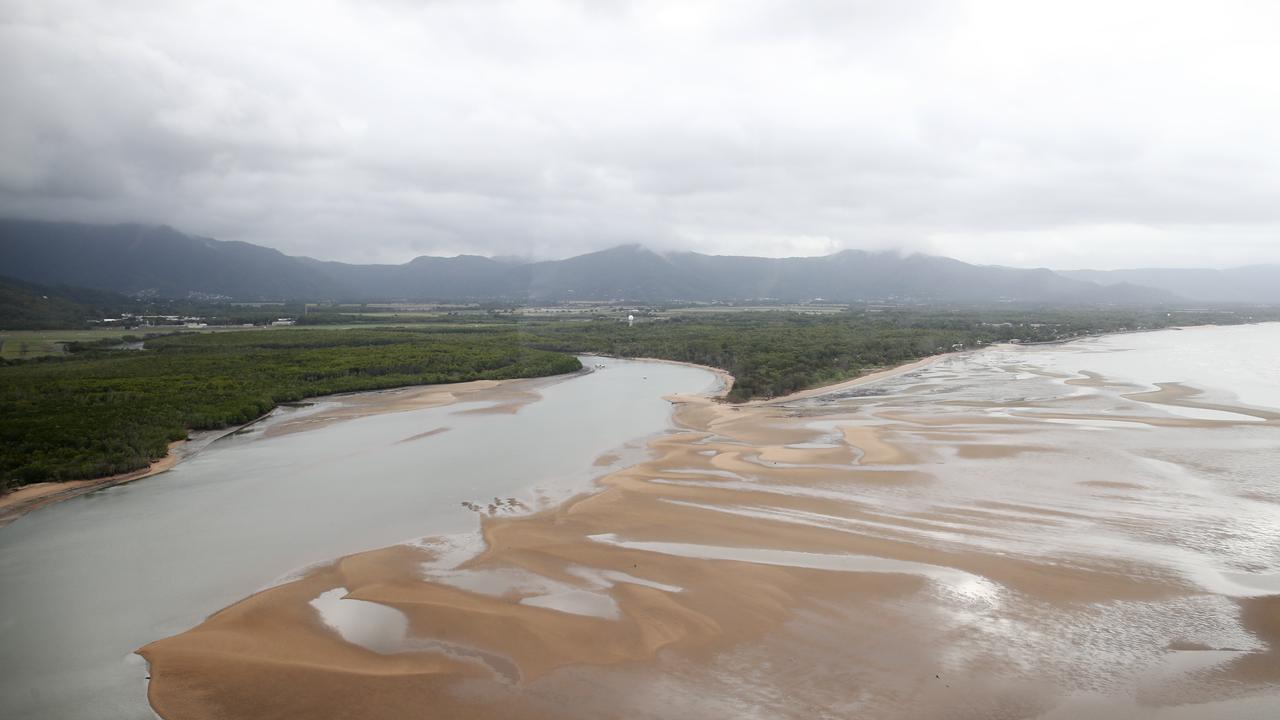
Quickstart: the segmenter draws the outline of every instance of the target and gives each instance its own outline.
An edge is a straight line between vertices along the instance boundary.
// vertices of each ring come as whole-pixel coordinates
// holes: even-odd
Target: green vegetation
[[[679,318],[631,326],[611,320],[553,324],[530,330],[530,343],[535,347],[565,351],[587,351],[627,357],[649,357],[697,363],[725,369],[736,377],[728,398],[732,401],[775,396],[851,377],[870,367],[897,364],[945,350],[958,343],[973,343],[977,337],[970,331],[939,327],[910,327],[859,316],[817,317],[786,313],[744,313],[686,320]]]
[[[218,428],[250,421],[282,403],[325,394],[421,384],[550,375],[577,370],[581,365],[570,353],[593,353],[694,362],[726,369],[736,377],[730,401],[775,396],[852,377],[870,369],[901,363],[953,349],[1003,341],[1044,342],[1094,333],[1208,323],[1224,324],[1280,318],[1280,311],[1265,309],[1181,312],[977,308],[966,310],[867,308],[822,314],[776,311],[746,311],[717,314],[634,309],[638,322],[629,327],[616,308],[543,319],[516,316],[503,307],[416,317],[399,328],[336,325],[369,320],[354,313],[308,313],[307,320],[328,323],[323,329],[282,328],[169,335],[148,339],[144,351],[114,349],[115,338],[86,337],[65,356],[0,363],[0,486],[101,476],[137,469],[164,455],[167,442],[185,437],[188,430]]]
[[[1163,312],[1091,312],[992,310],[953,311],[898,309],[814,315],[791,312],[742,312],[716,315],[684,314],[643,318],[633,327],[612,319],[536,324],[526,328],[527,341],[532,347],[562,351],[602,353],[627,357],[648,357],[697,363],[725,369],[736,377],[728,399],[734,401],[776,396],[849,378],[873,368],[900,364],[960,347],[973,348],[996,341],[1047,342],[1092,333],[1164,327],[1178,323],[1243,320],[1234,315],[1209,317],[1173,316]]]
[[[150,340],[173,334],[233,332],[244,332],[244,327],[211,326],[197,329],[190,329],[179,326],[158,326],[147,328],[102,327],[91,329],[41,330],[21,331],[0,331],[0,358],[7,360],[26,360],[49,356],[61,356],[78,351],[92,349],[107,349],[128,341]],[[263,327],[253,329],[259,331],[269,331],[274,328]],[[329,328],[354,327],[336,325]]]
[[[0,331],[0,358],[7,360],[24,360],[50,356],[58,356],[66,354],[75,348],[91,344],[106,345],[117,345],[123,342],[125,337],[141,337],[141,332],[119,328],[99,328],[87,330],[54,330]]]
[[[47,332],[54,330],[66,332],[81,331],[121,332],[137,329],[139,335],[148,332],[170,332],[182,330],[188,321],[222,329],[246,325],[267,325],[281,317],[295,318],[306,314],[307,304],[301,302],[253,303],[127,296],[111,292],[71,286],[45,286],[0,276],[0,338],[22,331]],[[349,319],[344,324],[357,322]]]
[[[214,429],[254,420],[280,403],[326,394],[421,384],[550,375],[574,371],[581,367],[575,357],[523,347],[512,332],[457,333],[387,330],[282,330],[170,336],[148,341],[146,351],[92,350],[67,357],[15,363],[0,368],[0,475],[5,485],[103,476],[142,468],[165,454],[167,443],[186,437],[188,429]]]
[[[0,335],[3,331],[84,328],[88,318],[98,319],[117,313],[134,303],[128,298],[114,293],[73,287],[48,287],[0,277]]]

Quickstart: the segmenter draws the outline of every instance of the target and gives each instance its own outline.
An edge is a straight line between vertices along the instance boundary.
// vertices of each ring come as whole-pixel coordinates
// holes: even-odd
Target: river
[[[692,402],[680,409],[681,432],[649,447],[644,441],[672,425],[664,393],[708,390],[712,376],[691,367],[609,360],[603,373],[520,385],[542,395],[535,402],[477,415],[475,403],[360,418],[287,435],[272,431],[325,413],[327,405],[284,411],[248,433],[220,441],[168,474],[38,511],[0,531],[1,712],[6,717],[147,717],[138,645],[179,633],[150,647],[162,696],[194,717],[256,717],[264,697],[305,717],[344,717],[434,702],[443,715],[598,717],[625,707],[630,717],[935,717],[963,709],[969,717],[1271,718],[1280,689],[1280,630],[1274,622],[1280,590],[1280,396],[1280,323],[1105,336],[1060,345],[1002,346],[950,356],[870,385],[742,408]],[[429,535],[463,535],[462,558],[476,552],[475,515],[461,505],[514,498],[548,508],[615,468],[598,495],[537,515],[514,514],[485,524],[502,541],[464,568],[454,556],[423,565],[421,544],[373,550],[349,567],[297,574],[309,564]],[[428,668],[438,656],[455,663],[460,648],[480,657],[494,676]],[[305,578],[242,603],[189,631],[201,618],[287,576]],[[355,628],[330,615],[352,607],[372,611]],[[424,663],[422,674],[400,672],[409,663]]]
[[[512,496],[533,507],[554,503],[584,488],[612,465],[595,461],[606,453],[616,467],[644,454],[645,438],[669,428],[670,406],[663,395],[712,391],[717,381],[710,371],[676,364],[583,357],[585,367],[602,362],[606,368],[588,374],[510,383],[510,389],[535,391],[540,399],[488,413],[476,402],[361,417],[280,435],[270,429],[342,406],[344,398],[328,399],[300,408],[283,408],[247,431],[224,437],[167,473],[82,496],[30,514],[0,529],[0,716],[10,720],[58,718],[154,718],[145,700],[145,663],[132,652],[145,643],[184,630],[211,613],[313,563],[422,536],[474,531],[479,520],[462,502],[486,505]]]
[[[496,518],[484,524],[484,536],[435,540],[359,553],[232,606],[195,628],[148,645],[152,700],[171,717],[253,720],[267,708],[286,717],[400,719],[427,707],[435,717],[596,718],[625,711],[628,718],[813,717],[905,718],[964,717],[1132,719],[1273,718],[1280,691],[1280,407],[1276,407],[1280,323],[1116,335],[1056,345],[999,346],[905,367],[875,381],[738,407],[691,399],[678,407],[674,420],[685,432],[654,441],[654,455],[600,480],[600,491],[539,514]]]

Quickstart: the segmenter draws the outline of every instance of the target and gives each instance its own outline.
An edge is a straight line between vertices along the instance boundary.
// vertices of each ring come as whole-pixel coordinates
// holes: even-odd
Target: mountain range
[[[1086,270],[1060,271],[1059,274],[1069,278],[1110,286],[1118,284],[1134,285],[1163,290],[1191,300],[1223,303],[1280,304],[1280,265],[1253,265],[1228,269],[1164,268],[1130,269],[1106,271]]]
[[[691,252],[658,253],[633,244],[560,260],[534,262],[476,256],[420,257],[400,265],[360,265],[292,256],[259,245],[189,235],[166,226],[132,224],[102,225],[0,219],[0,275],[44,285],[70,285],[137,295],[177,298],[193,297],[261,301],[296,299],[347,301],[471,301],[552,302],[572,300],[621,300],[647,302],[833,301],[902,301],[928,303],[1154,304],[1184,299],[1209,301],[1280,302],[1280,265],[1233,271],[1082,271],[1066,272],[970,264],[944,257],[850,250],[823,257],[770,258],[708,255]],[[1232,272],[1249,276],[1247,286]]]

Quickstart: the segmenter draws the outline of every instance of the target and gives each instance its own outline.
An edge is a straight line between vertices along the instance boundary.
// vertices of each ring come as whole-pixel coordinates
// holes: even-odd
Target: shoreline
[[[0,496],[0,529],[31,512],[96,491],[133,482],[165,473],[196,455],[217,440],[243,431],[269,419],[286,404],[281,404],[261,416],[242,424],[214,430],[190,432],[188,438],[169,443],[166,454],[145,468],[100,478],[37,483],[21,486]],[[407,386],[366,391],[345,392],[307,398],[304,402],[309,405],[346,399],[356,401],[326,416],[302,419],[304,427],[290,428],[287,421],[273,431],[282,432],[296,432],[347,419],[390,412],[396,412],[456,403],[465,397],[484,392],[498,392],[506,385],[518,380],[537,381],[547,378],[523,378],[517,379],[468,381],[459,383]]]
[[[207,443],[185,455],[181,451],[194,441],[190,438],[169,444],[166,455],[154,461],[146,468],[106,477],[63,481],[51,481],[20,486],[0,495],[0,528],[35,510],[94,491],[128,483],[163,473],[200,451]],[[944,358],[1010,344],[993,343],[987,346],[937,354],[899,365],[870,371],[864,375],[794,392],[784,396],[756,399],[734,404],[740,406],[764,405],[810,398],[874,382],[934,364]],[[585,353],[581,356],[668,363],[700,368],[714,373],[721,380],[721,388],[706,396],[722,402],[737,379],[727,370],[697,363],[650,357],[624,357],[606,353]],[[338,398],[396,393],[417,388],[455,388],[473,383],[505,383],[520,380],[537,380],[546,378],[517,378],[497,381],[471,381],[440,385],[410,385],[402,387],[321,395],[303,399],[306,403],[331,401]],[[1063,344],[1109,336],[1219,326],[1214,324],[1204,324],[1097,333],[1056,340],[1016,344],[1011,347],[1028,347]],[[269,418],[282,404],[261,416],[237,426],[209,432],[218,434],[210,442],[230,434],[241,431]],[[563,378],[595,371],[585,366],[577,372],[551,377]],[[1256,321],[1238,324],[1248,325],[1264,324],[1269,321]]]
[[[190,455],[179,457],[179,452],[191,439],[169,442],[165,456],[154,461],[146,468],[99,478],[67,481],[52,481],[25,485],[0,496],[0,528],[35,510],[94,491],[124,484],[166,472]]]
[[[947,358],[955,357],[967,353],[981,350],[986,348],[977,348],[940,353],[897,365],[875,369],[853,378],[794,392],[787,395],[747,402],[742,405],[767,405],[817,397],[831,393],[870,384],[902,375],[920,369],[928,367]]]
[[[691,432],[696,435],[722,423],[757,422],[775,416],[781,403],[890,379],[930,365],[959,352],[949,352],[874,371],[856,378],[783,396],[735,404],[723,402],[734,378],[726,370],[698,364],[658,358],[618,358],[601,354],[593,357],[688,366],[710,371],[720,380],[718,386],[701,393],[662,396],[672,404],[668,430],[679,430],[677,436],[660,432],[647,437],[646,446],[651,457],[634,465],[618,468],[593,479],[590,487],[551,506],[518,516],[482,516],[476,533],[484,549],[460,568],[488,558],[504,545],[504,530],[524,522],[560,524],[579,510],[609,503],[620,493],[632,489],[633,478],[645,476],[651,466],[666,464],[674,454],[685,458],[676,464],[693,464],[693,454],[681,447]],[[217,627],[284,607],[281,601],[305,605],[304,615],[314,611],[313,597],[331,585],[354,585],[344,572],[349,567],[363,568],[357,573],[415,572],[421,561],[437,555],[430,548],[439,538],[427,535],[422,540],[353,553],[314,565],[288,582],[265,588],[215,612],[193,628],[172,637],[154,640],[136,651],[148,663],[148,703],[162,717],[173,708],[172,699],[159,697],[157,680],[163,674],[156,666],[157,649],[211,624]],[[419,667],[419,658],[398,658],[388,677],[399,677],[409,667],[435,681],[446,676],[476,677],[476,661],[453,657],[431,660]],[[316,648],[321,654],[320,666],[335,670],[361,666],[368,659],[365,652],[353,649],[344,639],[336,646],[328,638]],[[543,662],[523,653],[510,678],[520,685],[563,665],[564,659]],[[607,665],[618,660],[644,662],[678,638],[644,641],[605,661]],[[542,610],[519,602],[512,618],[503,609],[484,601],[484,609],[503,616],[503,622],[523,621],[527,612],[538,622],[559,614],[554,605]],[[444,613],[457,612],[477,599],[472,594],[457,598],[447,590],[444,597],[428,602]],[[252,651],[253,663],[271,656],[269,666],[287,666],[289,661],[271,651]],[[297,646],[308,646],[320,638],[304,638],[294,626],[284,631]],[[916,579],[883,579],[874,582],[896,588],[916,586]],[[671,611],[662,600],[652,607],[649,598],[636,598],[642,608],[662,613]],[[625,563],[607,571],[629,579]],[[286,611],[285,625],[293,625],[299,617],[294,610]],[[573,633],[576,622],[571,618],[558,627]],[[380,675],[383,670],[364,667],[358,674]],[[589,619],[595,630],[610,635],[607,628]],[[343,597],[361,600],[360,590],[354,590]],[[301,632],[308,635],[315,627],[309,620]],[[677,628],[676,636],[684,636],[686,630]],[[754,631],[738,637],[754,637]],[[609,645],[620,639],[609,637]],[[372,594],[367,600],[380,601]]]
[[[723,398],[731,389],[737,378],[724,369],[702,364],[661,358],[642,356],[627,357],[604,353],[582,353],[586,357],[595,357],[627,361],[642,361],[678,365],[702,369],[712,373],[718,378],[721,384],[716,390],[705,394],[706,397],[717,398]],[[587,368],[589,372],[594,372],[595,368]]]
[[[882,366],[869,369],[858,376],[792,392],[786,395],[748,400],[740,403],[727,403],[735,407],[744,407],[777,404],[814,397],[876,382],[930,366],[946,358],[987,349],[982,347],[936,354],[891,366]],[[702,397],[723,402],[737,378],[725,369],[702,364],[652,357],[625,357],[596,353],[591,356],[623,360],[639,360],[680,365],[702,369],[714,373],[722,384],[716,391],[695,395],[670,396],[681,399],[672,401],[677,402],[690,397]]]
[[[849,702],[851,684],[879,694],[898,711],[905,696],[920,717],[954,708],[950,687],[963,687],[976,715],[1023,717],[1070,709],[1070,679],[1094,671],[1121,678],[1098,702],[1118,712],[1134,702],[1124,673],[1094,657],[1071,669],[1044,662],[1077,643],[1066,627],[1105,643],[1130,623],[1095,615],[1107,603],[1150,614],[1135,625],[1151,631],[1127,639],[1125,667],[1158,669],[1191,645],[1238,654],[1219,672],[1264,687],[1276,677],[1270,624],[1255,645],[1183,623],[1165,623],[1208,594],[1220,604],[1196,607],[1232,628],[1237,614],[1276,606],[1169,562],[1163,541],[1136,535],[1118,556],[1079,526],[1126,534],[1130,526],[1106,513],[1084,513],[1075,503],[1102,493],[1145,498],[1165,487],[1153,477],[1143,485],[1115,431],[1099,435],[1095,457],[1082,457],[1100,476],[1131,479],[1111,486],[1065,483],[1079,473],[1046,448],[1074,448],[1080,432],[1034,417],[989,418],[981,401],[938,405],[928,392],[830,408],[822,418],[842,430],[843,442],[827,441],[811,415],[795,414],[784,403],[897,377],[945,359],[946,353],[786,396],[731,406],[708,393],[672,395],[674,431],[650,439],[651,458],[599,477],[593,490],[531,514],[482,518],[474,555],[439,537],[342,556],[300,577],[230,605],[189,630],[138,649],[153,672],[147,698],[162,717],[253,718],[265,702],[313,717],[399,718],[411,709],[430,708],[441,717],[512,718],[591,717],[659,681],[671,684],[661,703],[667,716],[709,717],[735,713],[726,676],[758,687],[759,710],[773,697],[800,714]],[[372,646],[317,605],[325,597],[355,612],[376,604],[405,619],[388,646]],[[998,652],[956,663],[978,644],[955,630],[965,626],[1001,647],[1009,640],[1004,625],[981,622],[990,612],[1010,621],[1017,637],[1040,638],[1041,645],[1008,644],[1013,660]],[[1230,683],[1208,676],[1187,678],[1176,706],[1222,699]],[[1115,420],[1083,399],[1060,413],[1079,422]],[[1035,470],[1006,481],[997,471],[1014,457]],[[786,655],[789,671],[774,678],[765,667],[776,652]],[[1022,677],[1016,687],[991,682],[992,676]],[[932,491],[940,481],[951,489],[942,505]],[[1024,634],[1018,622],[1059,632]],[[721,700],[709,714],[696,698]],[[366,701],[371,687],[380,693],[376,707]],[[1210,426],[1194,421],[1182,433]]]
[[[169,443],[167,453],[146,468],[101,478],[38,483],[22,486],[0,496],[0,529],[29,513],[81,495],[162,474],[195,455],[216,440],[242,431],[269,419],[283,404],[265,414],[240,425],[208,432],[209,438],[190,438]],[[457,403],[461,397],[452,395],[459,391],[465,396],[488,390],[495,390],[513,382],[547,380],[542,377],[410,386],[316,396],[303,400],[308,404],[333,401],[345,398],[382,399],[392,395],[410,394],[450,396],[441,402],[407,403],[410,407],[399,407],[394,398],[384,402],[385,407],[367,412],[356,411],[339,413],[313,420],[306,427],[273,429],[277,433],[296,432],[343,420],[367,415]],[[803,399],[875,382],[923,367],[966,350],[939,354],[896,366],[875,370],[858,377],[777,397],[753,400],[735,404],[739,406],[765,405]],[[587,357],[667,363],[703,369],[713,373],[720,381],[719,388],[697,396],[723,403],[736,378],[726,370],[702,364],[660,358],[624,357],[601,353],[582,353]],[[562,379],[596,371],[585,366],[580,371],[550,378]],[[679,403],[689,396],[668,396],[670,402]],[[365,405],[377,407],[377,402]]]

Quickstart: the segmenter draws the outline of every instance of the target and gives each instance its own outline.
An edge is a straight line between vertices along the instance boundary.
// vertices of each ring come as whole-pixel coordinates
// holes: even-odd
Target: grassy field
[[[92,343],[107,340],[121,340],[126,336],[149,338],[185,333],[219,333],[245,331],[266,332],[287,331],[292,328],[273,326],[247,328],[242,326],[212,326],[200,328],[175,327],[125,328],[104,328],[85,330],[48,330],[6,331],[0,332],[0,360],[22,360],[50,356],[62,356],[67,354],[66,345],[73,342]],[[324,329],[339,330],[379,327],[395,327],[397,322],[380,323],[343,323],[324,325]]]
[[[45,330],[11,331],[0,332],[0,359],[26,359],[52,355],[61,355],[65,353],[64,344],[71,342],[94,342],[110,339],[119,339],[128,334],[140,334],[133,331],[117,328],[109,329],[75,330]]]
[[[757,312],[793,312],[803,314],[837,314],[847,312],[848,305],[824,304],[808,304],[806,305],[749,306],[735,306],[731,307],[715,305],[682,307],[669,309],[664,312],[672,315],[691,314],[711,314]]]
[[[67,355],[66,344],[75,342],[84,343],[100,342],[106,340],[122,340],[124,336],[142,337],[157,337],[181,333],[204,333],[238,331],[251,329],[237,326],[214,326],[202,328],[173,327],[127,328],[103,328],[84,330],[37,330],[0,332],[0,358],[7,360],[30,359],[47,356]],[[276,329],[263,327],[254,330]]]
[[[400,318],[408,320],[427,320],[437,318],[447,317],[449,313],[430,311],[405,311],[401,312],[391,311],[345,311],[341,313],[354,318],[364,318],[386,320],[394,320]]]

